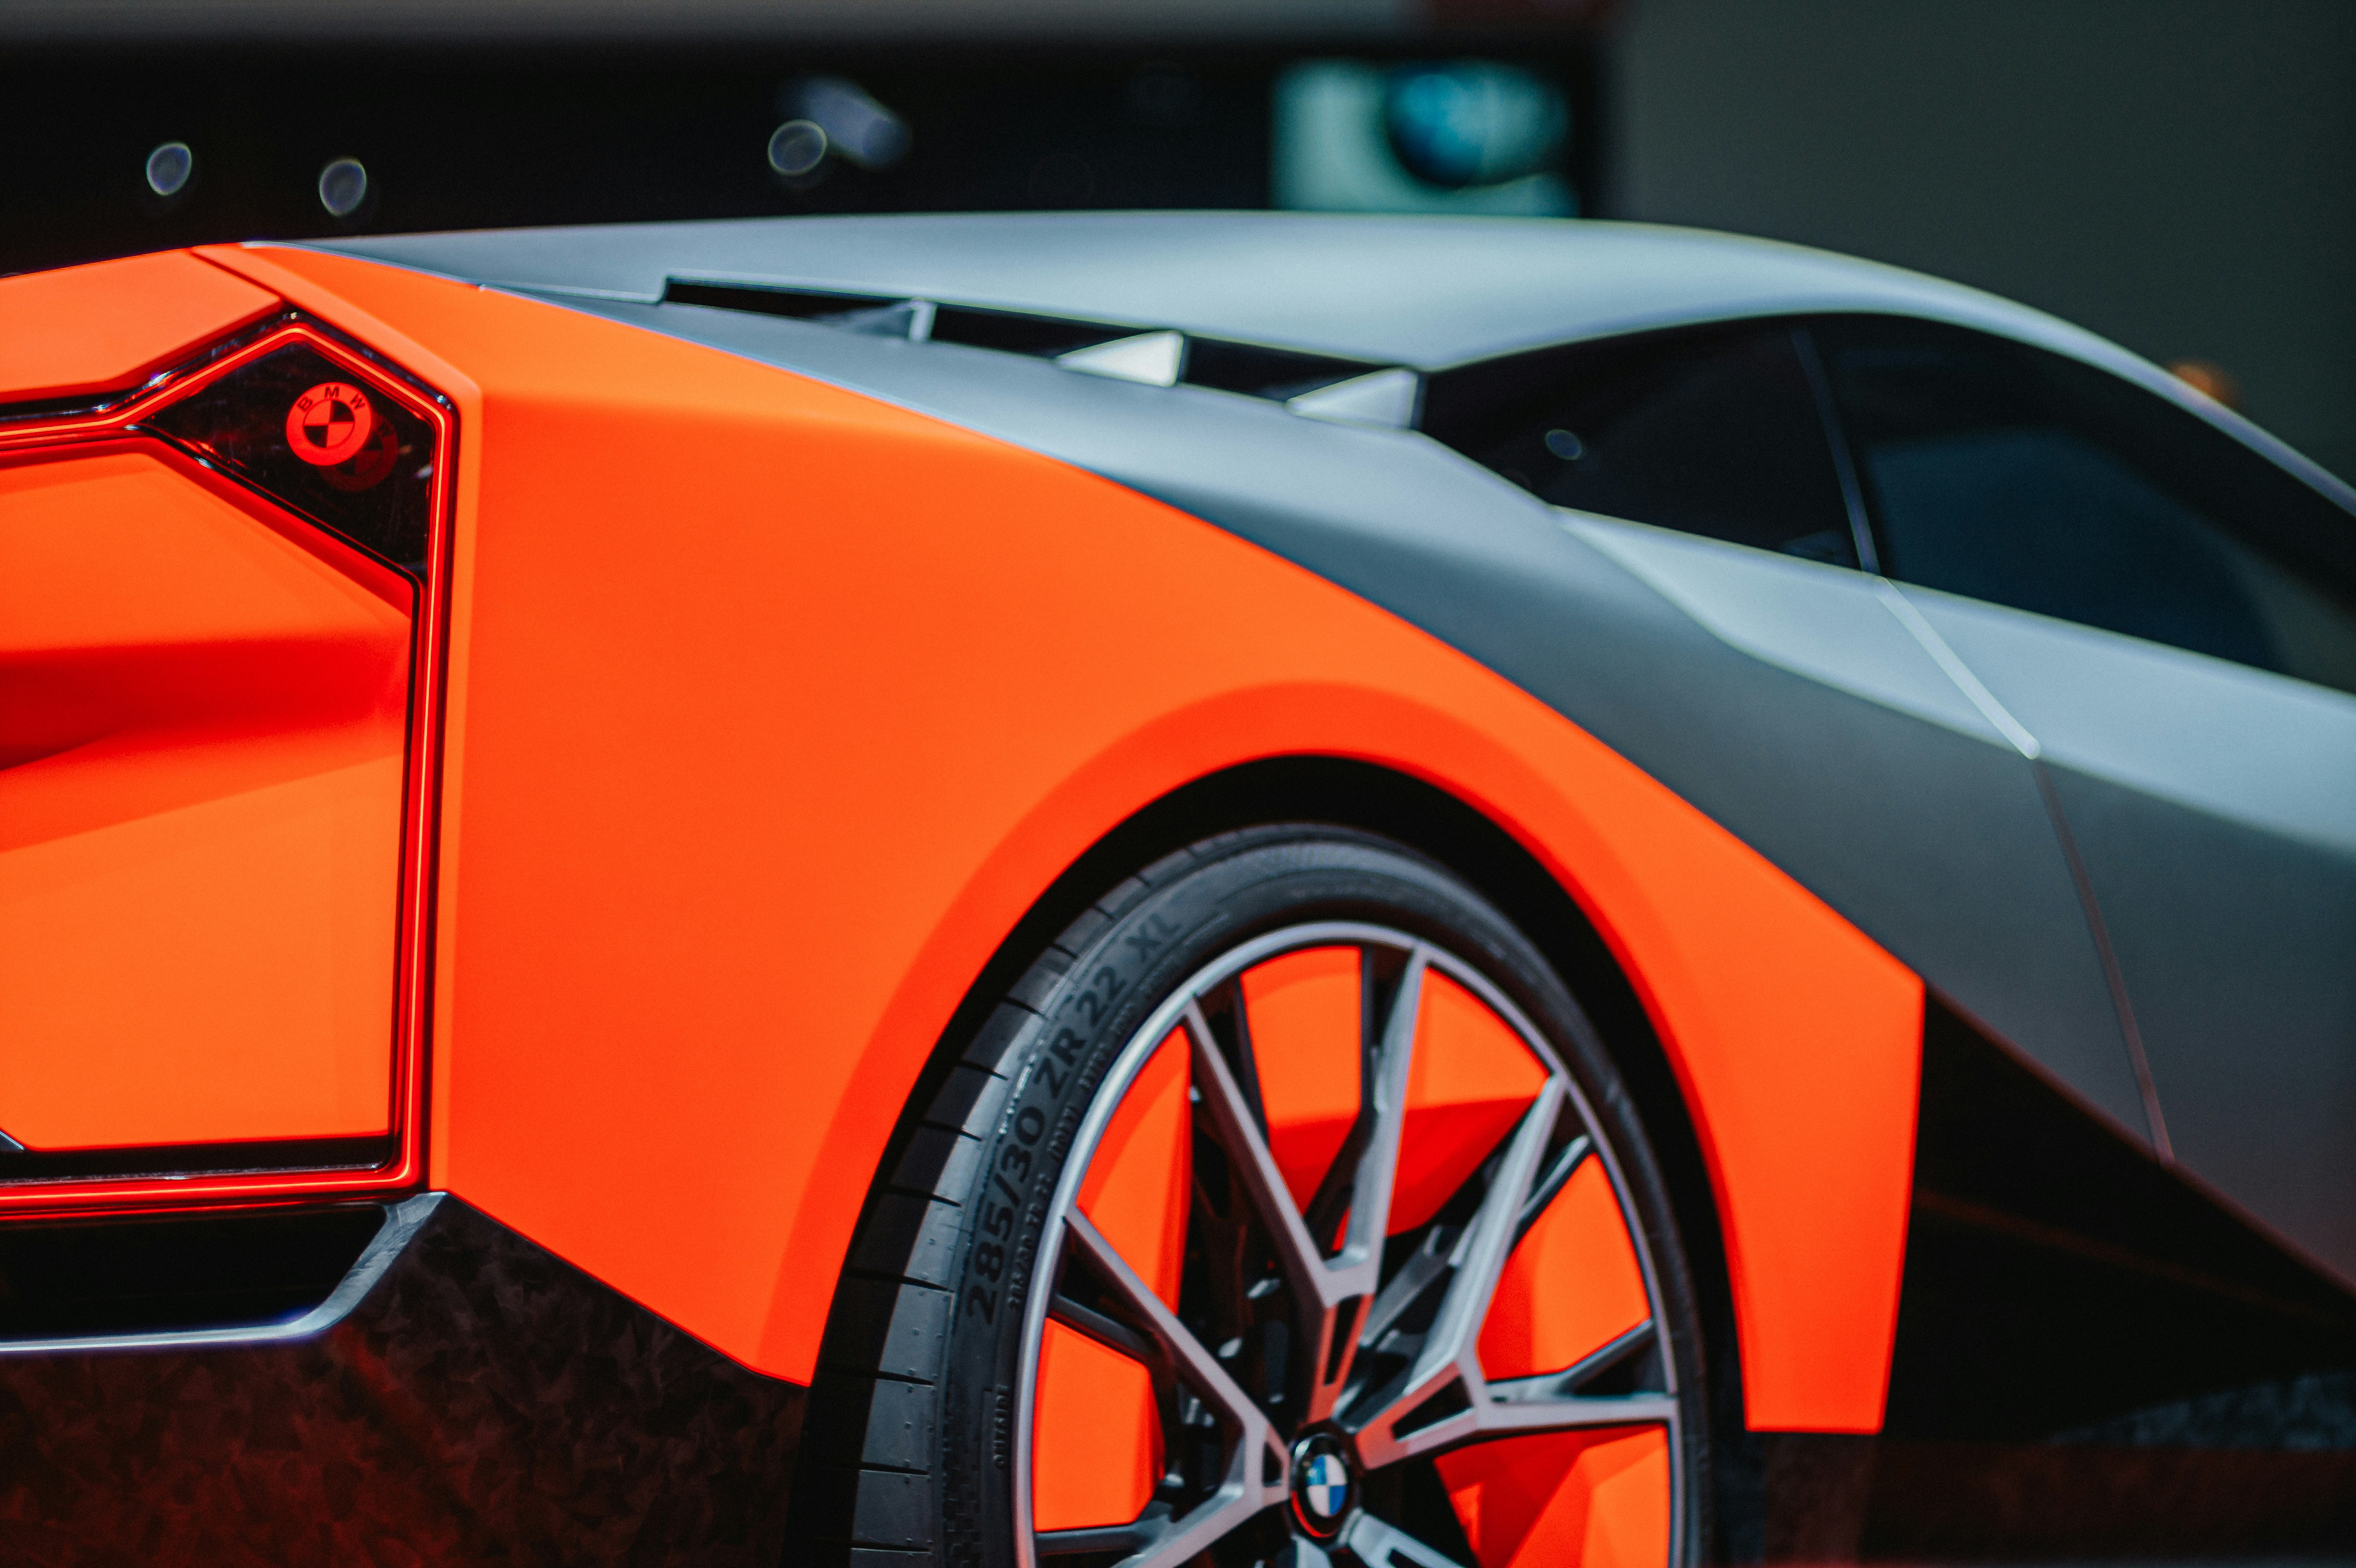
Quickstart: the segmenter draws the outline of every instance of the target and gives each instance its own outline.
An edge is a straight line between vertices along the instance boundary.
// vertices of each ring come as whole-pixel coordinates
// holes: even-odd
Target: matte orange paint
[[[1033,1517],[1035,1529],[1051,1530],[1117,1525],[1137,1520],[1150,1502],[1162,1466],[1162,1435],[1149,1373],[1145,1366],[1051,1319],[1044,1326],[1034,1392],[1033,1458]]]
[[[1562,1371],[1647,1320],[1650,1308],[1640,1264],[1608,1174],[1598,1158],[1586,1159],[1516,1246],[1500,1277],[1477,1347],[1483,1371],[1493,1381]]]
[[[273,295],[182,251],[168,251],[0,279],[0,401],[59,400],[129,389],[211,341],[273,313],[279,305]]]
[[[1546,1083],[1546,1071],[1510,1026],[1460,984],[1434,971],[1423,978],[1407,1094],[1407,1113],[1387,1230],[1393,1235],[1426,1224],[1505,1138]]]
[[[1107,1126],[1091,1158],[1076,1200],[1080,1208],[1133,1271],[1173,1310],[1177,1306],[1192,1190],[1192,1135],[1190,1049],[1183,1031],[1173,1031],[1141,1069]]]
[[[363,1135],[388,1128],[412,614],[394,576],[292,519],[264,522],[265,504],[224,487],[162,445],[133,441],[0,465],[0,1128],[35,1150]]]
[[[459,475],[433,1130],[436,1179],[754,1367],[807,1381],[850,1232],[894,1120],[965,987],[1039,892],[1107,829],[1181,783],[1258,756],[1323,752],[1387,764],[1449,789],[1510,831],[1571,891],[1633,977],[1685,1092],[1721,1211],[1754,1426],[1869,1431],[1879,1422],[1908,1200],[1922,990],[1913,976],[1751,849],[1524,691],[1390,614],[1214,527],[1053,460],[862,396],[556,306],[324,253],[256,250],[205,252],[394,355],[456,397],[466,432]]]
[[[1443,1454],[1435,1463],[1480,1568],[1660,1568],[1669,1557],[1671,1481],[1665,1430],[1655,1427],[1597,1429],[1499,1440]]]
[[[1305,1211],[1359,1113],[1362,1070],[1360,955],[1355,947],[1324,947],[1287,954],[1255,965],[1240,978],[1269,1147],[1296,1205]]]

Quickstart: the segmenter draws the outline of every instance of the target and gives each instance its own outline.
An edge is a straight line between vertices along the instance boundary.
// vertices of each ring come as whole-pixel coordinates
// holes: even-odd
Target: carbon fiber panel
[[[291,1343],[19,1353],[0,1360],[0,1538],[10,1563],[53,1564],[155,1561],[320,1564],[494,1562],[522,1564],[689,1563],[766,1568],[778,1561],[806,1390],[751,1372],[462,1202],[445,1198],[352,1313],[317,1338]]]

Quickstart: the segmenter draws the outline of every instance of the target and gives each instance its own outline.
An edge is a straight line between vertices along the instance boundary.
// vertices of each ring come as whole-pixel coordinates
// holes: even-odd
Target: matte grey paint
[[[2078,326],[2003,298],[1912,272],[1798,246],[1688,229],[1589,220],[1239,212],[829,216],[369,237],[316,243],[319,248],[519,291],[656,303],[672,279],[881,294],[1191,333],[1434,370],[1523,348],[1659,326],[1760,315],[1851,312],[1904,314],[1977,328],[2097,364],[2236,436],[2354,509],[2356,490],[2237,414],[2192,391],[2167,371]]]
[[[2145,1121],[2100,967],[2033,777],[2023,760],[1960,699],[1858,579],[1851,629],[1802,646],[1804,613],[1787,615],[1783,667],[1740,649],[1562,525],[1557,511],[1420,434],[1303,420],[1263,400],[1193,388],[1147,388],[1073,374],[1045,361],[949,345],[881,339],[779,318],[690,306],[573,299],[572,306],[813,375],[1047,453],[1159,498],[1291,560],[1430,631],[1547,702],[1752,845],[2139,1142]],[[1842,594],[1829,575],[1787,576],[1782,558],[1722,546],[1727,560],[1764,571],[1763,596]],[[1786,666],[1836,663],[1847,649],[1847,690]]]
[[[2356,698],[2218,659],[1912,587],[1905,592],[2039,740],[2067,814],[2129,993],[2177,1157],[2184,1167],[2345,1277],[2356,1278]]]
[[[2252,424],[2190,389],[2162,369],[2075,325],[2001,298],[1914,272],[1777,242],[1658,226],[1575,220],[1311,214],[1163,212],[797,218],[371,237],[326,242],[323,248],[518,290],[657,302],[671,278],[892,295],[1194,333],[1432,370],[1523,348],[1656,326],[1765,315],[1887,311],[1976,327],[2096,363],[2230,432],[2354,507],[2356,492]]]
[[[1526,219],[1397,218],[1267,213],[908,216],[766,219],[375,237],[329,242],[327,248],[501,286],[655,303],[671,279],[749,283],[928,300],[1191,332],[1431,369],[1547,342],[1702,316],[1853,309],[1946,312],[2082,338],[2073,328],[1993,298],[1901,271],[1772,242],[1633,225]]]
[[[1784,557],[1658,528],[1569,512],[1562,526],[1623,566],[1727,644],[1764,661],[1984,741],[2002,744],[2004,738],[1877,596],[1875,579],[1841,568]]]

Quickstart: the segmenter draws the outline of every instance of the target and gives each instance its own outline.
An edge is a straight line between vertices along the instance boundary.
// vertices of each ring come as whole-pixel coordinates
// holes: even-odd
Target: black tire
[[[1170,854],[1110,891],[1042,953],[958,1052],[868,1205],[831,1312],[805,1426],[791,1528],[792,1561],[883,1568],[932,1561],[993,1567],[1013,1563],[1011,1449],[1023,1310],[1049,1202],[1080,1123],[1108,1068],[1158,1005],[1209,961],[1261,933],[1311,921],[1375,922],[1445,948],[1502,991],[1549,1043],[1587,1102],[1590,1122],[1612,1150],[1651,1266],[1677,1408],[1677,1556],[1698,1562],[1708,1538],[1708,1429],[1698,1315],[1665,1191],[1633,1106],[1592,1028],[1536,948],[1477,893],[1432,861],[1374,835],[1322,826],[1286,825],[1230,832]],[[977,1233],[992,1175],[1012,1178],[1023,1201],[1011,1238]]]

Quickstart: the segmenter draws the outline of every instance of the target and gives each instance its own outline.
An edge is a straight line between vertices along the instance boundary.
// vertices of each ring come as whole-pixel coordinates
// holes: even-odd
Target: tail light
[[[434,731],[455,424],[447,400],[362,347],[271,301],[265,315],[125,389],[98,389],[0,411],[0,1211],[382,1191],[419,1180]]]

